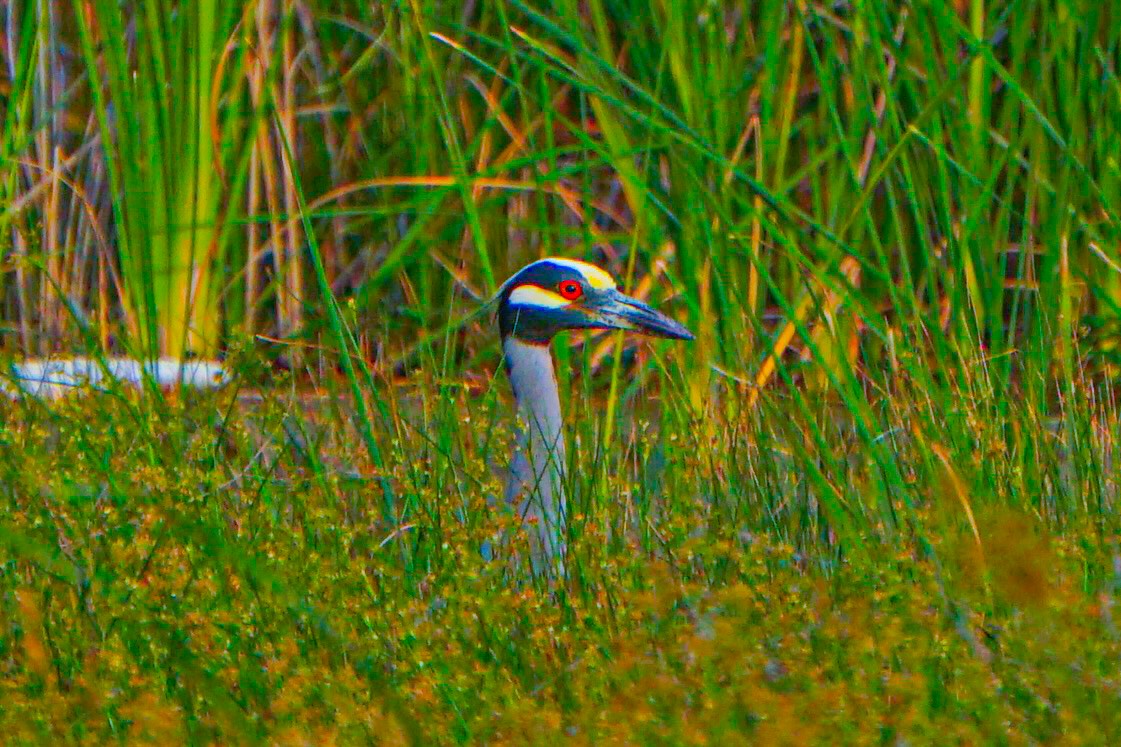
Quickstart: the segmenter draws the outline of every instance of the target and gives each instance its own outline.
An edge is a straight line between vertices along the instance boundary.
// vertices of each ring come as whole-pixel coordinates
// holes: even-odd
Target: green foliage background
[[[13,742],[508,742],[825,743],[1109,741],[1120,733],[1115,604],[1120,586],[1115,345],[1121,286],[1121,17],[1115,4],[1090,0],[783,2],[334,3],[23,0],[0,8],[0,251],[0,347],[12,357],[95,351],[147,356],[227,353],[239,383],[222,393],[169,398],[118,392],[54,403],[0,402],[0,726]],[[555,345],[569,422],[573,507],[571,578],[553,588],[514,564],[482,562],[479,546],[517,521],[486,498],[500,493],[511,420],[487,298],[521,264],[551,253],[595,261],[699,334],[691,345],[572,334]],[[280,358],[289,373],[264,376],[261,363]]]

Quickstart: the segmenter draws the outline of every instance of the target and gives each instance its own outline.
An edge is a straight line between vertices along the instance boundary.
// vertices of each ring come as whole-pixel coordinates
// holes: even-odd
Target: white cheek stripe
[[[599,290],[612,289],[616,288],[616,283],[609,273],[594,265],[582,261],[560,258],[548,258],[544,261],[560,266],[568,267],[580,273],[591,287]]]
[[[555,293],[534,285],[522,285],[513,289],[508,298],[508,302],[513,305],[530,306],[553,309],[568,306],[570,301]]]

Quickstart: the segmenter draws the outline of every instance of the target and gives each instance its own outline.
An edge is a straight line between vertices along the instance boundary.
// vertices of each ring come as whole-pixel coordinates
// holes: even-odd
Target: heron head
[[[615,281],[607,272],[593,265],[580,261],[556,258],[547,258],[532,263],[521,269],[504,284],[498,294],[498,317],[502,336],[538,344],[547,344],[556,333],[568,329],[623,329],[653,336],[687,340],[693,339],[693,334],[678,322],[645,304],[618,291]]]

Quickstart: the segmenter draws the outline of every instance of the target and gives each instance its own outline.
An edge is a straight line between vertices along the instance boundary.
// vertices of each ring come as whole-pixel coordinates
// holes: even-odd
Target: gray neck
[[[519,512],[524,521],[535,521],[530,533],[533,544],[533,565],[538,572],[551,565],[553,571],[559,570],[565,549],[565,498],[564,487],[565,451],[558,390],[549,346],[529,344],[508,336],[502,341],[506,365],[522,424],[507,486],[507,500],[519,499]]]

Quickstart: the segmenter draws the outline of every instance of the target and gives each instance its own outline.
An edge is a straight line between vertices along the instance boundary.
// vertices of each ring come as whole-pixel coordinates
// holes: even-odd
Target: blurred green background
[[[497,742],[786,743],[1104,742],[1121,733],[1114,606],[1120,585],[1115,381],[1121,283],[1121,7],[1093,0],[638,2],[409,2],[20,0],[0,6],[0,349],[6,359],[77,354],[225,357],[240,382],[225,392],[181,399],[113,394],[49,405],[29,400],[0,403],[0,713],[14,741]],[[477,547],[512,521],[486,497],[500,493],[512,418],[488,298],[522,264],[548,254],[592,260],[699,334],[691,346],[575,333],[555,345],[570,435],[573,514],[571,579],[552,589],[521,568],[482,562]]]

